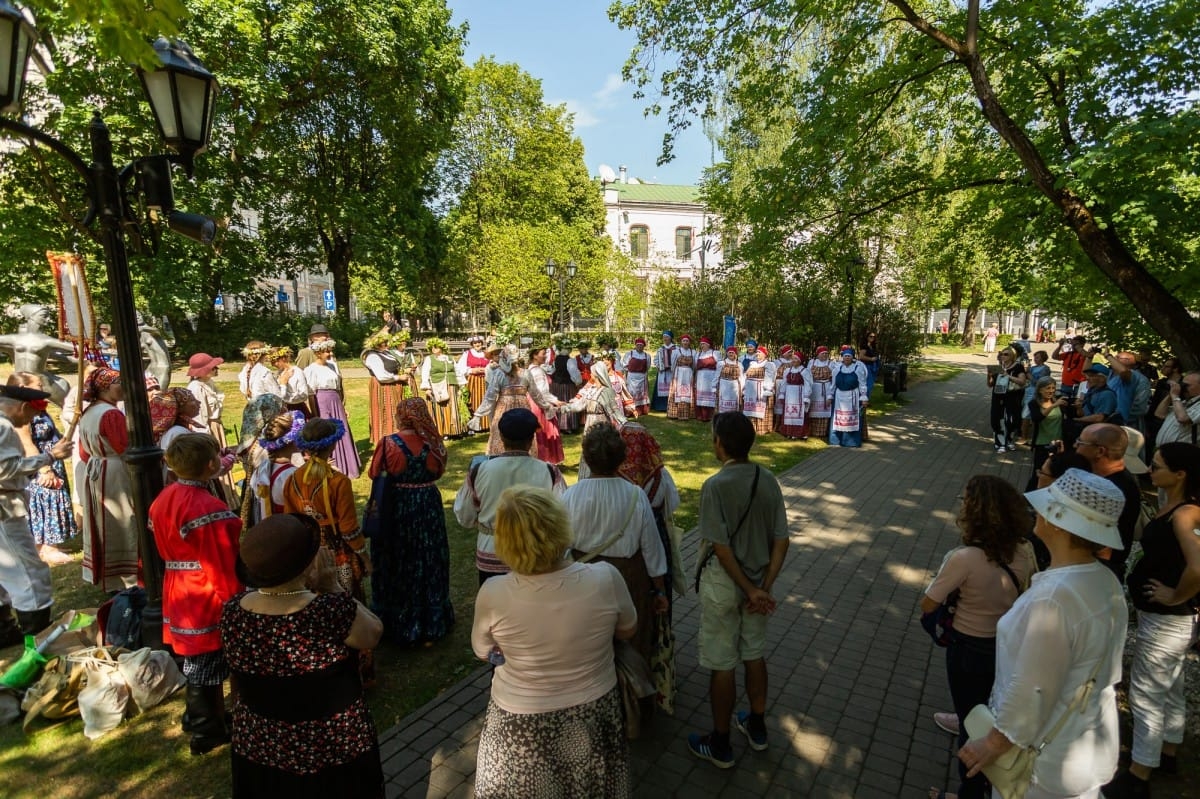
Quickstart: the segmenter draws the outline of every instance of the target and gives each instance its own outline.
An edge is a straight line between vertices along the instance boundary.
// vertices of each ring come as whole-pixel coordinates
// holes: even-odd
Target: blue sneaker
[[[732,749],[721,753],[712,746],[711,735],[702,735],[692,732],[688,737],[688,749],[697,757],[710,762],[719,768],[724,769],[732,768],[735,764]]]
[[[748,722],[750,715],[750,711],[738,711],[735,716],[735,727],[747,737],[750,747],[756,751],[764,751],[768,748],[768,744],[765,729],[760,733],[755,733],[751,731]]]

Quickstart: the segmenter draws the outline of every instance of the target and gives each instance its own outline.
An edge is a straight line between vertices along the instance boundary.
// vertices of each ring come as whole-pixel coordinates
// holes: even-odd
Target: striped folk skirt
[[[467,374],[468,409],[472,415],[483,401],[487,388],[485,375],[475,375]],[[480,432],[489,431],[490,417],[479,417]]]
[[[426,405],[442,437],[460,436],[465,430],[465,426],[462,421],[459,409],[459,387],[455,385],[448,385],[449,400],[443,404],[431,399],[426,399]]]
[[[402,399],[403,389],[403,383],[381,384],[373,375],[369,381],[369,403],[370,435],[372,443],[377,443],[385,437],[396,432],[396,411]]]
[[[578,393],[578,388],[572,383],[557,383],[551,382],[550,387],[551,394],[556,398],[564,402],[571,402]],[[572,412],[564,412],[557,416],[560,433],[576,433],[580,430],[579,414]]]
[[[525,799],[529,797],[586,797],[590,799],[625,799],[631,795],[628,750],[618,689],[614,688],[593,702],[544,713],[518,714],[507,712],[489,700],[478,748],[475,788],[476,799]]]

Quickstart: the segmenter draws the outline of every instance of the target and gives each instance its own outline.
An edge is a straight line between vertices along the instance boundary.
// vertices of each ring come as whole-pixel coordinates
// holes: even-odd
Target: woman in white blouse
[[[666,614],[669,608],[665,579],[668,570],[666,553],[659,535],[650,501],[640,487],[623,478],[618,471],[625,459],[626,445],[619,432],[608,423],[598,423],[587,430],[582,441],[582,458],[591,474],[566,490],[563,497],[573,532],[571,547],[576,560],[609,562],[621,572],[638,612],[638,631],[630,642],[649,663],[655,647],[656,627],[655,614]]]
[[[331,459],[336,469],[353,480],[359,476],[361,466],[344,404],[341,374],[333,355],[336,342],[332,339],[314,342],[310,345],[316,360],[303,370],[305,380],[312,394],[310,407],[318,418],[341,420],[347,430],[336,444]]]
[[[1128,613],[1122,590],[1114,575],[1096,559],[1095,552],[1104,547],[1123,548],[1117,525],[1125,501],[1122,492],[1108,479],[1072,468],[1047,488],[1024,495],[1037,512],[1035,531],[1051,552],[1051,567],[1033,577],[1031,586],[998,622],[995,682],[989,705],[996,723],[985,736],[969,741],[957,754],[973,776],[1015,747],[1043,747],[1036,760],[1027,799],[1099,799],[1100,789],[1116,771],[1119,749],[1118,714],[1114,685],[1120,681]]]
[[[477,757],[475,796],[481,799],[513,799],[535,796],[562,796],[622,799],[630,795],[628,751],[614,664],[613,637],[625,639],[634,634],[638,617],[621,575],[607,563],[573,563],[562,556],[571,539],[571,528],[562,504],[549,490],[521,485],[503,492],[495,516],[496,553],[513,571],[483,582],[477,597],[471,639],[475,655],[496,665]]]
[[[292,364],[292,351],[289,346],[274,347],[267,358],[276,371],[275,378],[280,397],[289,411],[300,411],[307,418],[310,392],[302,369]]]

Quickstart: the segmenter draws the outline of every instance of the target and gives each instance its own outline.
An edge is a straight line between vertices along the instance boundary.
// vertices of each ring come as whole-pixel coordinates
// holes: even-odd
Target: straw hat
[[[1136,429],[1128,426],[1122,427],[1128,437],[1128,443],[1124,458],[1125,468],[1133,474],[1145,474],[1149,472],[1149,467],[1141,458],[1140,453],[1144,447],[1145,441],[1143,434]]]
[[[1119,488],[1108,479],[1072,467],[1047,488],[1026,493],[1025,497],[1038,513],[1052,525],[1091,542],[1119,550],[1124,549],[1118,528],[1118,521],[1125,504],[1125,497]]]

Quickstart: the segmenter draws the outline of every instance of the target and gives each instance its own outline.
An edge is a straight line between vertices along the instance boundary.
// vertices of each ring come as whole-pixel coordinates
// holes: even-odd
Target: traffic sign
[[[333,290],[323,290],[324,309],[327,311],[335,311],[335,294]]]
[[[214,307],[221,310],[224,306],[223,294],[218,294],[214,299]]]

